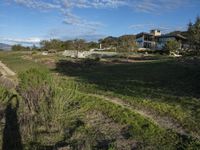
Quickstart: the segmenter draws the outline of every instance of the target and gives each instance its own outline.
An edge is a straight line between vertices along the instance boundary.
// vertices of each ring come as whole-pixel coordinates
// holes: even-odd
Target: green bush
[[[180,43],[175,40],[171,40],[167,41],[167,42],[164,47],[163,49],[168,52],[172,55],[177,54],[179,54],[180,50],[179,51],[180,47]]]

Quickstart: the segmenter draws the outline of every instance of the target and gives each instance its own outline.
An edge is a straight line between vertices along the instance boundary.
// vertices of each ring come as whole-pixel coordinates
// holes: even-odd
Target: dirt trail
[[[135,107],[128,104],[121,99],[114,97],[116,98],[106,97],[108,96],[103,96],[95,94],[90,94],[88,95],[103,99],[104,100],[111,102],[122,107],[130,110],[141,115],[150,120],[157,125],[161,127],[166,129],[170,129],[181,135],[185,135],[189,137],[192,137],[196,139],[200,140],[200,136],[199,135],[195,135],[187,132],[186,130],[182,128],[180,124],[172,120],[172,118],[167,117],[159,116],[154,113],[144,109],[140,109],[136,108]]]
[[[16,82],[15,75],[17,74],[11,70],[4,64],[0,61],[0,84],[8,88],[12,88],[16,86],[17,83]]]
[[[15,76],[15,73],[11,70],[4,64],[0,61],[0,71],[3,76]]]

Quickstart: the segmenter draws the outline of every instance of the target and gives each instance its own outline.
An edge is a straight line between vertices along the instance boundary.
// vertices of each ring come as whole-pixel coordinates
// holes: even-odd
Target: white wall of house
[[[161,31],[156,29],[154,30],[152,30],[149,32],[155,36],[161,36]]]

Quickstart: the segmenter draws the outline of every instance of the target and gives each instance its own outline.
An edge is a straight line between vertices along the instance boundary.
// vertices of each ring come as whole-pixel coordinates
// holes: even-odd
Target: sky
[[[176,30],[186,30],[188,22],[190,21],[194,22],[197,15],[200,15],[200,0],[0,0],[0,43],[17,44],[38,44],[41,40],[58,39],[65,40],[79,38],[83,38],[90,41],[90,39],[94,41],[107,36],[118,36],[126,34],[136,34],[142,32],[147,32],[151,29],[159,29],[164,33]]]

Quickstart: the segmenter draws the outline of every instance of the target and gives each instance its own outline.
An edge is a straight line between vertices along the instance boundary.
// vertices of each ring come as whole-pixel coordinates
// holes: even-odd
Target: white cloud
[[[114,8],[124,5],[128,5],[128,1],[126,0],[58,0],[57,3],[61,5],[65,8]]]
[[[5,0],[8,1],[13,2],[32,8],[43,9],[41,10],[47,9],[47,10],[51,9],[70,10],[74,9],[75,8],[94,8],[98,9],[111,8],[116,8],[124,6],[131,7],[135,9],[136,11],[141,12],[153,12],[157,12],[162,13],[163,11],[170,10],[184,6],[192,5],[191,4],[191,2],[199,4],[199,2],[195,0],[53,0],[49,1],[45,0]]]
[[[26,7],[33,8],[42,9],[40,10],[49,9],[59,9],[60,7],[61,6],[54,3],[50,3],[40,0],[15,0],[13,1],[21,5],[25,5]],[[9,0],[11,1],[13,0]]]
[[[63,22],[66,24],[71,25],[78,27],[83,28],[94,31],[98,28],[102,27],[103,25],[102,23],[98,22],[89,21],[82,18],[79,18],[81,17],[75,15],[70,12],[66,12],[65,15],[66,18],[65,19]]]
[[[152,13],[159,13],[159,14],[164,12],[166,11],[170,11],[174,9],[179,8],[186,5],[190,5],[191,1],[195,2],[193,1],[195,0],[133,0],[133,1],[132,5],[135,10],[139,12]]]
[[[41,43],[39,42],[43,39],[35,37],[30,37],[32,38],[0,38],[0,40],[10,43],[15,44],[36,44]]]

